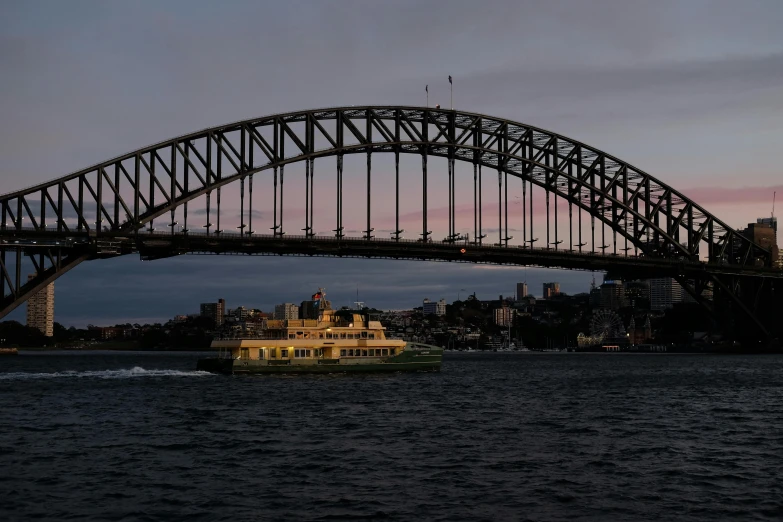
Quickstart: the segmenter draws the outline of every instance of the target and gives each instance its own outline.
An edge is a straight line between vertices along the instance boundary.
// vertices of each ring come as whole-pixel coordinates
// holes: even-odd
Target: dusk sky
[[[734,228],[770,214],[774,190],[783,201],[783,172],[779,156],[783,135],[783,1],[767,1],[439,1],[284,1],[48,2],[24,0],[0,3],[0,157],[0,194],[44,182],[151,143],[231,121],[308,108],[354,105],[424,105],[427,83],[432,104],[449,105],[448,75],[454,76],[454,108],[524,122],[582,141],[632,164],[685,193]],[[567,294],[587,291],[593,273],[403,261],[185,256],[151,263],[130,257],[84,263],[56,281],[56,321],[69,325],[162,321],[176,314],[196,313],[199,303],[225,297],[230,308],[241,305],[269,310],[278,302],[300,302],[322,285],[336,305],[349,304],[357,295],[370,306],[395,309],[419,306],[423,297],[453,299],[475,292],[483,300],[513,293],[515,282],[527,280],[533,294],[540,295],[543,281],[559,281]],[[332,217],[315,225],[318,230],[334,229]],[[24,320],[24,305],[7,318]]]

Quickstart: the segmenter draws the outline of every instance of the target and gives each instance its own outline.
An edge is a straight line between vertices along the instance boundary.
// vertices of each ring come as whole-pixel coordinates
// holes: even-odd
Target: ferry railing
[[[217,340],[286,340],[288,339],[287,335],[279,334],[275,335],[265,334],[259,334],[248,332],[244,332],[242,333],[235,333],[219,334],[212,339]]]

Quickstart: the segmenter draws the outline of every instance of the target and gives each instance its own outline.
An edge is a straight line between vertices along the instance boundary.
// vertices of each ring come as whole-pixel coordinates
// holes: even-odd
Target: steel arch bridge
[[[729,305],[724,315],[742,315],[755,331],[770,337],[770,323],[759,312],[783,284],[783,273],[773,268],[773,255],[670,186],[612,155],[563,136],[519,122],[461,111],[418,107],[364,106],[300,111],[257,118],[203,130],[148,146],[57,179],[0,197],[0,319],[50,282],[83,261],[137,252],[148,260],[184,253],[280,254],[404,258],[611,270],[642,277],[658,275],[675,277],[694,298],[717,313],[715,305],[702,297],[708,286]],[[394,157],[394,227],[388,239],[375,238],[373,223],[379,220],[372,196],[372,158],[384,152]],[[344,165],[346,156],[360,154],[366,157],[366,194],[362,230],[351,235],[344,222]],[[316,233],[315,206],[315,164],[335,156],[336,174],[330,181],[334,193],[333,234]],[[304,234],[293,236],[284,230],[284,185],[286,169],[304,163],[304,191],[295,200],[304,203]],[[447,164],[447,228],[444,240],[433,240],[433,159]],[[466,221],[457,200],[457,163],[472,165],[474,183],[460,184],[461,192],[472,192],[472,234],[457,226],[458,214]],[[254,181],[271,200],[273,217],[270,235],[253,231]],[[221,191],[238,186],[239,212],[235,212],[236,232],[221,230]],[[400,204],[415,201],[421,228],[416,241],[402,239]],[[400,156],[413,155],[422,160],[415,188],[400,178]],[[485,201],[486,170],[497,174],[497,199],[489,205]],[[485,225],[491,219],[496,224],[497,240],[487,240]],[[509,217],[509,204],[521,206],[521,215]],[[508,230],[521,232],[516,245]],[[348,206],[355,209],[355,198],[349,198]],[[193,222],[205,216],[204,225]]]

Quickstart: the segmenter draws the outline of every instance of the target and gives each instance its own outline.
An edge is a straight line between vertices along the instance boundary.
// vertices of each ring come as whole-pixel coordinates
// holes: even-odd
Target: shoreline
[[[218,351],[211,348],[153,348],[147,349],[138,347],[96,346],[90,346],[88,347],[23,347],[18,348],[19,355],[26,352],[93,352],[102,351],[125,352],[214,352]]]

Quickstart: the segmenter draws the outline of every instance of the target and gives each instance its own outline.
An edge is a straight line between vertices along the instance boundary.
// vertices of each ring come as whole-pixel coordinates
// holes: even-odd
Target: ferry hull
[[[398,356],[374,360],[363,360],[359,362],[335,359],[324,359],[312,360],[304,362],[295,360],[252,360],[217,358],[205,358],[198,360],[197,370],[214,373],[231,374],[308,374],[353,373],[403,372],[431,372],[440,370],[442,361],[442,350],[437,351],[431,350],[425,353],[419,351],[408,350]]]

